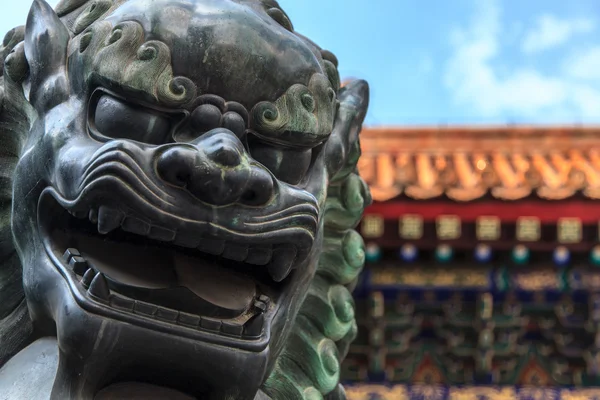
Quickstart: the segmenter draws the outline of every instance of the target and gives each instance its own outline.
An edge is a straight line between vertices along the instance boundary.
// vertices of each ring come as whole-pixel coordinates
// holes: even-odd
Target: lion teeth
[[[98,222],[98,210],[94,208],[93,208],[89,210],[89,212],[88,217],[90,222],[94,223],[92,224],[97,224]]]
[[[237,336],[241,336],[244,330],[244,325],[239,322],[239,321],[232,320],[226,321],[228,320],[223,320],[221,324],[221,331],[224,333],[231,335]]]
[[[79,276],[83,276],[88,269],[89,269],[89,265],[85,259],[81,254],[78,249],[74,248],[68,248],[63,255],[63,259],[75,273]]]
[[[151,226],[147,223],[137,218],[133,217],[126,217],[121,226],[124,231],[144,236],[146,236],[149,234]]]
[[[120,226],[124,218],[124,215],[121,211],[110,208],[106,206],[100,206],[98,213],[98,232],[101,234],[107,234],[116,229]]]
[[[197,315],[189,314],[184,312],[180,312],[178,318],[177,323],[181,325],[190,327],[195,328],[199,327],[201,317]]]
[[[134,304],[134,313],[138,314],[142,314],[148,316],[152,316],[154,317],[158,309],[158,306],[140,301],[135,301]]]
[[[96,275],[96,272],[91,268],[85,272],[81,281],[81,284],[86,288],[88,288],[92,282]]]
[[[264,324],[264,314],[261,313],[251,318],[245,325],[244,328],[244,336],[253,337],[259,337],[262,332]]]
[[[88,291],[90,295],[102,300],[109,300],[110,292],[107,281],[103,273],[97,273],[90,285]]]
[[[197,233],[193,232],[183,231],[178,231],[173,244],[183,247],[190,248],[196,248],[199,244],[201,239]]]
[[[197,248],[198,250],[205,253],[215,255],[221,255],[225,250],[225,241],[223,240],[216,239],[202,238]]]
[[[84,211],[68,210],[69,213],[76,218],[80,219],[84,219],[87,217],[87,213]]]
[[[165,242],[170,242],[174,240],[176,235],[176,231],[168,229],[155,226],[152,226],[149,233],[148,232],[148,237],[154,240]]]
[[[158,307],[155,316],[158,319],[163,321],[172,323],[176,323],[177,319],[178,319],[179,313],[178,311],[162,307]]]
[[[216,256],[220,256],[225,259],[257,266],[266,266],[269,274],[275,282],[280,282],[287,278],[296,264],[305,258],[307,251],[292,244],[281,244],[277,245],[242,243],[207,237],[203,237],[201,233],[187,229],[174,230],[158,226],[144,218],[138,217],[109,206],[102,205],[98,208],[93,207],[87,212],[89,220],[96,225],[99,234],[106,235],[117,229],[164,242],[172,243],[177,246],[194,249],[204,253]],[[84,258],[73,258],[69,255],[65,255],[67,263],[79,276],[84,275],[81,281],[86,288],[91,286],[93,278],[87,270],[88,266]]]
[[[243,262],[247,258],[249,251],[248,245],[237,244],[233,243],[229,243],[225,248],[222,254],[222,257],[235,261],[239,262]]]
[[[220,332],[222,321],[218,319],[207,317],[203,317],[200,322],[200,327],[210,331]]]
[[[272,246],[257,246],[249,248],[248,255],[245,262],[249,264],[261,266],[268,264],[272,257],[273,251]]]
[[[132,312],[134,311],[135,301],[129,298],[128,298],[114,294],[110,296],[110,306],[116,309],[122,310],[125,311]]]
[[[292,269],[297,254],[297,250],[294,246],[286,245],[276,247],[273,251],[272,258],[267,267],[270,274],[274,281],[279,282],[283,281],[288,276]]]
[[[254,304],[246,318],[226,319],[221,319],[191,314],[160,306],[123,296],[117,293],[110,293],[108,297],[108,303],[110,307],[116,310],[130,313],[172,324],[195,330],[227,335],[245,339],[256,339],[262,335],[266,321],[265,317],[270,300],[268,296],[262,295],[255,300]]]
[[[72,256],[69,261],[69,265],[75,273],[79,276],[83,276],[87,271],[89,268],[88,262],[83,257],[79,256]]]
[[[81,255],[78,249],[74,248],[67,248],[64,253],[63,256],[63,260],[67,262],[69,262],[70,261],[72,257],[80,257]]]

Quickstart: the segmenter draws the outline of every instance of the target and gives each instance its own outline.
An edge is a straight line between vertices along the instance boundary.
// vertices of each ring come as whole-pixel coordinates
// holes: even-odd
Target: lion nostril
[[[270,174],[263,169],[255,166],[253,168],[251,176],[248,182],[248,186],[240,198],[240,203],[251,206],[260,206],[268,203],[271,199],[274,192],[275,184]]]
[[[188,184],[190,177],[189,173],[188,173],[180,171],[175,174],[175,182],[174,182],[177,186],[184,187]]]
[[[158,174],[165,182],[178,187],[186,187],[190,181],[194,163],[195,155],[188,150],[184,149],[170,149],[158,157],[156,166]]]
[[[261,206],[267,203],[271,199],[272,192],[268,190],[258,192],[260,191],[250,189],[243,193],[240,199],[240,203],[249,206]]]
[[[241,199],[244,204],[253,204],[257,199],[257,193],[254,191],[246,191],[248,192],[244,193]]]

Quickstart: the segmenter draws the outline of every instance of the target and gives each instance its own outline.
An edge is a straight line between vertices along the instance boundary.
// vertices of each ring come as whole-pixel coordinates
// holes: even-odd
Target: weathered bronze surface
[[[364,262],[364,245],[355,228],[371,195],[355,169],[361,151],[358,136],[368,103],[368,85],[358,80],[341,87],[336,57],[294,31],[291,21],[275,0],[63,0],[54,11],[44,0],[34,0],[26,26],[9,31],[0,48],[4,68],[0,80],[0,367],[0,398],[21,399],[334,399],[346,398],[339,382],[340,363],[357,333],[351,291]]]

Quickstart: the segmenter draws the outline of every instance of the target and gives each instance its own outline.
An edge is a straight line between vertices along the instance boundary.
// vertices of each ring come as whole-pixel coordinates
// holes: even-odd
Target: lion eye
[[[90,122],[96,132],[105,137],[116,139],[128,139],[154,145],[163,144],[168,141],[168,136],[171,131],[171,121],[167,116],[163,115],[156,111],[124,102],[106,94],[100,97],[97,102]]]
[[[271,171],[277,179],[292,185],[297,185],[304,179],[312,163],[313,149],[295,149],[283,148],[266,143],[255,137],[248,137],[248,143],[249,149],[252,157]]]

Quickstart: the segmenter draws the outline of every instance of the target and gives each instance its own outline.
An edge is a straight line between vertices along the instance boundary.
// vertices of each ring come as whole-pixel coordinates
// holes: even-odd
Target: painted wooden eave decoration
[[[500,200],[513,201],[533,196],[547,200],[562,200],[578,195],[591,199],[600,199],[600,126],[588,127],[556,127],[505,126],[501,127],[439,127],[365,128],[361,134],[361,140],[363,155],[359,163],[360,174],[368,183],[375,201],[385,201],[401,197],[423,200],[445,197],[458,202],[472,201],[489,195]]]

